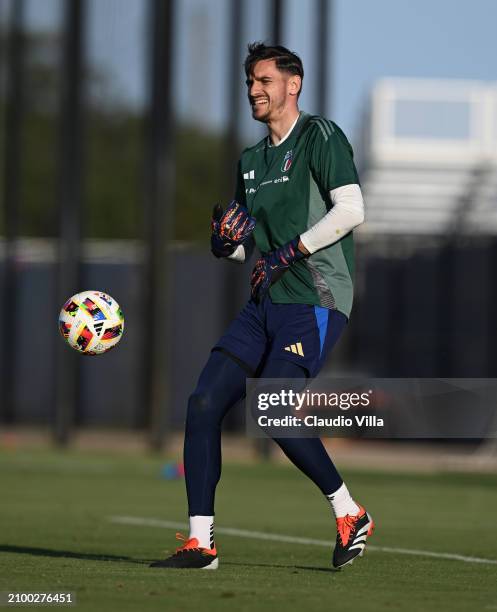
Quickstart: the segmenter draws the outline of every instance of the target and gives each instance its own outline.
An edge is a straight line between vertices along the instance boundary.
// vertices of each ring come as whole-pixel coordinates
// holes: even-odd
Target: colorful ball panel
[[[68,299],[60,311],[59,320],[59,331],[66,342],[75,350],[86,355],[96,355],[105,353],[118,344],[123,334],[124,328],[124,317],[118,303],[106,293],[98,291],[85,291],[75,295]]]

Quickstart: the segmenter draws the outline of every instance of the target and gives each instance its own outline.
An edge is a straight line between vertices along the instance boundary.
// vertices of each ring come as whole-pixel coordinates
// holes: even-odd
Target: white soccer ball
[[[118,303],[106,293],[98,291],[84,291],[69,298],[62,308],[59,315],[59,330],[64,339],[72,348],[85,355],[96,355],[104,353],[115,347],[122,337],[124,326],[124,317]]]

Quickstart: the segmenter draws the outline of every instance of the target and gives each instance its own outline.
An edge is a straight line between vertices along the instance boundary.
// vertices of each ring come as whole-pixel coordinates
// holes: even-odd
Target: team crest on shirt
[[[281,168],[282,173],[283,172],[287,172],[290,168],[292,163],[293,157],[293,150],[290,150],[286,152]]]

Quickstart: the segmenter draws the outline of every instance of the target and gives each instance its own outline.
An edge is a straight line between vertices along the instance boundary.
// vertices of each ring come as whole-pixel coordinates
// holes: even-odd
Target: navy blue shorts
[[[326,357],[340,336],[347,322],[347,318],[343,313],[318,306],[302,304],[274,304],[267,295],[259,304],[251,299],[241,311],[212,350],[225,350],[246,365],[252,375],[258,375],[267,359],[275,359],[291,361],[303,367],[310,378],[316,376],[323,364]]]

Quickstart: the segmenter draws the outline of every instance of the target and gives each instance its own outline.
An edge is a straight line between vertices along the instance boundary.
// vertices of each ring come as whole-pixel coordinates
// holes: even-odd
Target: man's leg
[[[339,489],[344,482],[341,477],[319,438],[273,438],[288,458],[319,487],[323,494],[327,495]],[[260,378],[298,378],[307,379],[307,373],[305,369],[293,362],[281,360],[269,360],[264,366]],[[355,504],[350,509],[357,512],[358,508]]]
[[[245,395],[245,382],[247,373],[240,364],[223,352],[215,350],[211,354],[200,376],[195,390],[189,398],[185,432],[184,453],[185,475],[188,501],[189,515],[209,516],[214,514],[214,500],[215,490],[221,474],[221,423],[228,410]]]
[[[338,567],[351,563],[358,554],[362,555],[367,537],[373,532],[374,522],[365,509],[354,501],[331,459],[319,438],[273,438],[294,465],[310,478],[320,489],[331,505],[337,521],[337,540],[333,557],[333,566]],[[296,363],[289,361],[269,359],[264,365],[260,378],[282,378],[286,379],[295,378],[306,378],[308,372]]]
[[[184,539],[184,544],[172,555],[164,560],[152,563],[151,567],[214,569],[218,567],[217,553],[214,542],[214,504],[215,490],[221,474],[221,423],[228,410],[244,396],[247,372],[239,361],[220,350],[213,350],[200,376],[194,392],[189,398],[185,431],[184,452],[185,476],[189,511],[190,533],[187,539],[177,533],[177,538]]]
[[[264,322],[264,307],[250,300],[231,324],[215,346],[189,400],[185,432],[184,454],[185,472],[190,524],[190,536],[174,555],[162,561],[154,563],[153,567],[174,567],[215,569],[218,565],[217,553],[214,544],[214,498],[221,471],[221,423],[227,411],[245,395],[246,376],[254,376],[266,350],[267,339]]]
[[[316,376],[323,364],[325,359],[339,339],[347,321],[346,317],[341,313],[316,306],[312,307],[296,304],[290,305],[272,305],[270,309],[271,331],[275,332],[272,347],[263,368],[260,378],[303,378]],[[336,517],[338,534],[333,559],[336,568],[353,561],[356,555],[362,554],[366,539],[372,532],[374,524],[370,516],[365,509],[354,501],[319,438],[279,438],[275,440],[290,460],[317,485],[326,497]]]

